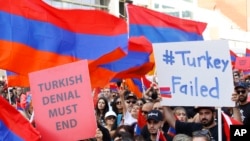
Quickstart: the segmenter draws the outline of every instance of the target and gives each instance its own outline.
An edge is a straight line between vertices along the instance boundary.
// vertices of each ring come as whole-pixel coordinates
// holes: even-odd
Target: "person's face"
[[[18,97],[21,93],[22,95],[22,88],[18,87],[16,90]]]
[[[187,120],[187,116],[185,111],[183,110],[176,110],[175,115],[178,119],[179,120],[183,122],[186,122]]]
[[[109,116],[105,118],[106,124],[109,125],[113,125],[115,121],[116,117],[112,116]]]
[[[152,110],[152,106],[151,106],[147,103],[143,105],[141,110],[142,114],[145,118],[146,120],[147,118],[147,116],[148,112]]]
[[[199,112],[199,117],[200,121],[203,125],[204,126],[206,127],[211,125],[214,121],[214,112],[213,112],[209,109],[200,109]]]
[[[111,89],[105,88],[103,91],[104,98],[105,96],[108,100],[109,99],[111,95],[110,90]]]
[[[234,82],[239,82],[240,81],[240,77],[238,73],[236,72],[233,73]]]
[[[105,108],[105,101],[102,99],[101,98],[98,102],[98,109],[102,110],[103,109]]]
[[[133,106],[134,105],[136,104],[136,100],[133,98],[129,98],[125,100],[125,101],[127,108],[130,108],[130,110]]]
[[[160,103],[161,102],[156,102],[155,104],[154,102],[153,109],[154,110],[159,110],[162,114],[163,112],[163,108]]]
[[[119,97],[116,101],[116,105],[117,109],[122,109],[123,107],[122,106],[121,99]]]
[[[143,106],[143,104],[142,100],[137,100],[136,102],[136,106],[137,105],[141,107]]]
[[[131,113],[132,117],[137,118],[138,118],[138,114],[140,107],[139,106],[135,104],[135,106],[134,104],[131,110]]]
[[[237,94],[240,102],[244,102],[247,101],[248,94],[247,90],[242,88],[238,88],[236,91]]]
[[[156,135],[158,130],[161,128],[162,124],[162,122],[161,121],[149,120],[147,122],[147,127],[149,131],[150,134]]]

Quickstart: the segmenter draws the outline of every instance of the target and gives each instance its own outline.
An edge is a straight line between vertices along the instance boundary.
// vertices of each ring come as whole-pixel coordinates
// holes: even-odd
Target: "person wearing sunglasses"
[[[137,123],[138,112],[140,108],[136,103],[137,98],[131,91],[127,90],[122,90],[120,91],[119,91],[121,102],[123,105],[123,124],[126,125],[132,125],[136,123]]]
[[[123,104],[122,104],[120,96],[116,96],[113,101],[112,104],[112,110],[117,114],[116,123],[114,127],[115,128],[116,128],[121,124],[123,116]]]
[[[234,92],[232,95],[232,100],[235,101],[236,105],[236,108],[238,108],[240,116],[240,118],[239,118],[245,126],[246,125],[250,125],[250,102],[248,100],[248,93],[249,91],[246,83],[237,83],[239,84],[235,85]],[[235,114],[234,115],[235,117]]]
[[[111,110],[109,111],[105,114],[105,126],[104,127],[109,130],[110,135],[112,138],[115,132],[115,128],[114,130],[113,127],[115,123],[117,116],[115,112]]]
[[[193,132],[198,130],[207,129],[211,132],[211,135],[215,141],[217,141],[219,140],[218,129],[218,124],[216,118],[216,109],[213,107],[196,107],[195,109],[196,113],[197,111],[199,123],[193,122],[184,122],[177,120],[171,108],[166,106],[164,106],[164,112],[165,118],[171,127],[172,127],[176,130],[176,134],[182,133],[191,136]],[[224,131],[224,127],[222,125],[222,133],[221,138],[222,136],[222,141],[226,141],[227,139],[226,135]]]

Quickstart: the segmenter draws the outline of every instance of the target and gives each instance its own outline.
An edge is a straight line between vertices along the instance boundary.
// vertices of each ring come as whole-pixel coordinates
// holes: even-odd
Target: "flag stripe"
[[[4,98],[0,97],[0,103],[1,101],[0,108],[0,114],[1,134],[0,138],[2,137],[6,138],[2,140],[8,140],[8,141],[12,139],[17,139],[17,141],[19,141],[18,139],[26,141],[35,141],[40,140],[40,133],[30,124],[28,120],[24,118],[24,116],[19,113],[14,107],[7,102]],[[7,131],[2,130],[2,129],[6,129]],[[1,133],[6,133],[5,135]]]
[[[205,29],[207,24],[205,23],[188,20],[175,17],[162,13],[142,7],[133,5],[132,4],[128,4],[128,9],[129,25],[130,23],[129,29],[130,33],[128,34],[131,36],[136,36],[145,35],[150,41],[154,43],[159,42],[165,42],[184,41],[199,40],[203,40],[202,34]]]
[[[118,60],[107,64],[101,65],[101,67],[106,68],[115,72],[119,72],[124,71],[130,69],[134,67],[137,67],[149,62],[149,56],[151,52],[152,54],[152,45],[145,37],[139,36],[141,37],[130,37],[129,39],[129,43],[128,52],[126,56]]]
[[[246,56],[249,57],[250,55],[250,49],[246,48]]]
[[[130,24],[129,28],[130,28],[129,36],[138,36],[145,35],[150,41],[154,43],[167,42],[188,41],[195,40],[203,40],[203,37],[200,35],[195,34],[197,33],[189,33],[177,29],[160,27],[153,26],[137,25]]]
[[[162,97],[171,98],[172,97],[171,94],[170,87],[160,87],[159,90],[160,88],[160,93]]]
[[[0,12],[0,21],[1,29],[0,40],[3,40],[20,43],[41,51],[46,51],[62,55],[72,56],[76,56],[77,58],[84,59],[94,59],[98,58],[104,54],[111,52],[115,48],[120,47],[126,50],[127,46],[127,34],[120,34],[111,36],[107,36],[98,34],[88,34],[72,32],[58,27],[50,23],[33,20],[19,16],[3,12]]]
[[[51,6],[47,4],[41,0],[21,0],[17,1],[9,0],[0,0],[3,1],[0,6],[0,11],[6,12],[12,15],[18,15],[25,18],[33,20],[52,24],[63,29],[68,30],[72,32],[82,33],[95,34],[110,35],[123,34],[127,34],[127,28],[123,28],[127,25],[123,19],[115,17],[115,16],[108,13],[104,11],[98,10],[91,10],[69,9],[71,10],[63,9],[58,9]]]
[[[0,127],[1,133],[0,140],[2,141],[6,140],[13,141],[25,141],[17,135],[8,128],[7,127],[4,122],[5,121],[0,120],[0,123],[1,127],[0,125],[1,129]]]
[[[153,26],[169,28],[177,28],[187,32],[191,32],[196,33],[200,35],[202,35],[202,33],[206,27],[206,23],[198,22],[190,20],[184,19],[183,19],[169,15],[152,10],[142,7],[130,4],[128,5],[129,17],[129,23],[132,24],[138,24],[142,25]],[[156,17],[159,20],[155,20]],[[143,15],[145,16],[140,16]]]

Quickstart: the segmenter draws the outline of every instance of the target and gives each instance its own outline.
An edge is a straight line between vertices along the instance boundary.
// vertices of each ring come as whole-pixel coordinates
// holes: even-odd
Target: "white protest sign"
[[[222,40],[217,40],[215,41],[197,41],[183,42],[165,43],[161,43],[153,44],[154,55],[156,64],[156,71],[158,79],[159,87],[169,87],[168,90],[170,90],[171,98],[163,98],[162,104],[170,106],[204,106],[227,107],[231,107],[235,105],[231,100],[231,96],[234,88],[233,84],[233,80],[231,63],[229,51],[228,41]]]

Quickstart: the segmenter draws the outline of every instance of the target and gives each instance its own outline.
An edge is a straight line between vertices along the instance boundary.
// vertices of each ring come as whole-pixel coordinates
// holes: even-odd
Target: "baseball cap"
[[[246,89],[247,87],[246,83],[242,82],[236,84],[234,89],[237,90],[235,89],[241,88]]]
[[[137,100],[136,94],[135,96],[133,93],[128,93],[130,94],[125,95],[125,99],[133,98]]]
[[[105,118],[106,118],[110,116],[112,116],[117,117],[116,113],[113,111],[108,111],[105,115],[104,119]]]
[[[157,110],[151,110],[147,115],[147,122],[149,120],[162,121],[163,121],[163,116],[161,112]]]

